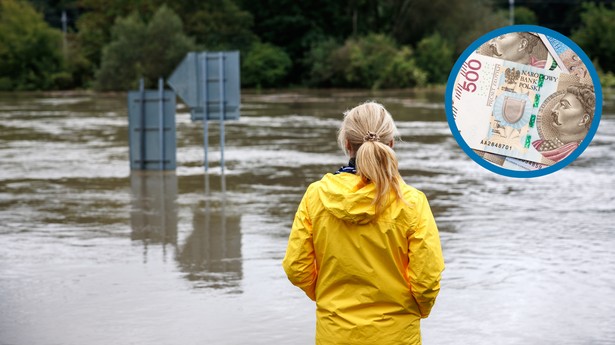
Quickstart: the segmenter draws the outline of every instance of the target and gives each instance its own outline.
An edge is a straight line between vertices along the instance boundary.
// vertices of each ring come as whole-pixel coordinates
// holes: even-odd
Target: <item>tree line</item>
[[[317,87],[402,88],[444,84],[456,58],[475,39],[489,31],[510,24],[508,1],[476,0],[347,0],[343,1],[245,0],[29,0],[0,0],[0,90],[36,90],[93,88],[100,90],[125,90],[135,88],[141,76],[152,87],[159,77],[167,78],[188,51],[240,50],[242,86],[262,88],[298,86]],[[534,24],[549,27],[571,37],[594,61],[606,84],[615,85],[615,8],[612,3],[525,0],[514,8],[514,24]]]

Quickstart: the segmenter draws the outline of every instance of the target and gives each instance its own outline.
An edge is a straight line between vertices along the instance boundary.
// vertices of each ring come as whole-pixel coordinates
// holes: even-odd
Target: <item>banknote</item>
[[[473,149],[474,152],[479,156],[485,160],[493,164],[498,166],[502,166],[504,164],[506,157],[501,155],[495,154],[489,152]]]
[[[558,62],[559,56],[553,56],[549,48],[538,34],[530,32],[511,32],[496,37],[488,41],[479,47],[476,51],[479,54],[508,61],[514,62],[552,71],[560,71]]]
[[[562,42],[553,37],[542,34],[539,34],[539,36],[562,70],[563,72],[573,74],[579,77],[581,83],[592,84],[591,76],[586,66],[582,60],[572,49]]]
[[[577,75],[546,70],[541,68],[491,57],[474,52],[466,60],[455,80],[452,98],[452,112],[457,126],[464,141],[473,149],[550,166],[571,154],[579,145],[586,135],[593,119],[595,104],[595,93],[592,85],[583,84]]]
[[[477,150],[473,150],[475,153],[485,160],[493,164],[509,170],[524,171],[532,171],[541,169],[547,166],[547,165],[542,164],[525,160],[514,158],[509,157],[488,152]]]
[[[569,73],[569,69],[567,67],[564,63],[561,57],[557,52],[553,45],[554,42],[549,40],[549,39],[550,38],[543,34],[538,34],[538,35],[545,46],[548,50],[550,54],[556,62],[558,66],[561,70],[562,72]]]

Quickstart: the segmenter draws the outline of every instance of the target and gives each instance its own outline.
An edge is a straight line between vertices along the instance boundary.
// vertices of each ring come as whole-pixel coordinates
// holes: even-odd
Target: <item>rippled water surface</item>
[[[281,264],[294,211],[308,184],[344,164],[346,160],[334,142],[342,111],[370,98],[385,104],[395,118],[404,141],[396,145],[403,179],[427,193],[439,226],[446,263],[441,292],[432,314],[422,325],[424,344],[615,344],[615,134],[614,95],[605,95],[605,113],[592,144],[573,164],[554,174],[529,180],[503,177],[488,172],[469,159],[457,146],[446,124],[441,92],[369,92],[330,90],[243,93],[241,119],[226,123],[226,173],[221,177],[218,124],[210,124],[210,173],[207,181],[203,173],[203,124],[191,122],[185,109],[177,109],[177,172],[140,174],[129,170],[126,95],[70,94],[0,94],[0,344],[313,344],[315,305],[286,280]],[[220,192],[223,178],[227,192]]]

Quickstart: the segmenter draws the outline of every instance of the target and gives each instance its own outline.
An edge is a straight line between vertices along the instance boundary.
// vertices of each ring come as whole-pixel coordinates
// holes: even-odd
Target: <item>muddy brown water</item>
[[[595,140],[573,164],[553,174],[535,179],[514,179],[490,173],[471,161],[458,147],[447,127],[442,92],[317,90],[256,93],[243,91],[241,119],[226,123],[225,175],[221,176],[217,123],[210,125],[210,153],[209,194],[205,190],[202,123],[192,123],[184,107],[177,114],[177,171],[169,173],[131,173],[128,165],[126,95],[13,93],[0,95],[0,344],[313,344],[315,305],[287,280],[280,265],[294,212],[307,184],[346,163],[334,140],[343,111],[369,98],[384,103],[394,116],[404,141],[396,145],[403,179],[428,194],[440,230],[446,263],[441,293],[431,316],[422,323],[424,344],[615,344],[615,164],[615,135],[614,94],[605,94],[605,111]],[[221,191],[223,177],[227,191]]]

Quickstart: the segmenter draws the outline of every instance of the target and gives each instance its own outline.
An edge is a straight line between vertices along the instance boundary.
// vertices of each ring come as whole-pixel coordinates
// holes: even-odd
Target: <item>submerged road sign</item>
[[[193,121],[219,119],[223,113],[223,120],[239,119],[240,94],[239,51],[228,51],[226,52],[189,52],[184,59],[169,78],[167,82],[190,109]]]
[[[175,114],[175,92],[163,89],[163,81],[159,79],[159,90],[145,90],[141,79],[139,91],[129,91],[128,98],[130,164],[131,170],[176,170],[176,137]]]
[[[225,130],[224,126],[225,120],[239,119],[240,94],[239,51],[225,52],[189,52],[170,77],[168,83],[191,110],[191,117],[193,121],[203,120],[204,146],[204,168],[206,175],[208,171],[208,120],[218,119],[220,126],[220,164],[222,180],[221,189],[225,192],[224,165],[224,142]],[[206,178],[206,191],[208,191],[208,183]]]

